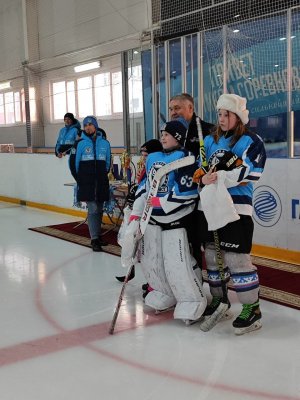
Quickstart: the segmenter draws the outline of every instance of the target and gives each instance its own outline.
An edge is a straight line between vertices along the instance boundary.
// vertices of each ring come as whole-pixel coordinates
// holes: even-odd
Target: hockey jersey
[[[242,160],[242,164],[238,167],[226,172],[225,184],[232,198],[235,207],[238,214],[247,215],[252,215],[253,184],[259,180],[264,169],[266,158],[265,148],[262,140],[258,135],[247,130],[234,145],[233,147],[230,147],[231,136],[228,137],[222,136],[216,144],[212,135],[205,137],[204,142],[206,156],[209,166],[217,164],[219,159],[223,156],[225,152],[230,151],[237,155]],[[199,201],[199,207],[201,210],[201,204]]]
[[[195,207],[195,203],[198,197],[197,185],[192,182],[193,175],[197,167],[196,162],[195,164],[172,171],[163,177],[158,189],[157,197],[160,199],[160,206],[153,208],[151,216],[157,223],[170,223],[179,220],[193,211]],[[156,152],[149,155],[146,162],[146,170],[147,178],[142,180],[136,192],[136,199],[134,203],[132,215],[141,216],[145,205],[147,196],[151,185],[151,181],[157,169],[169,163],[192,154],[183,148],[169,153],[161,152]]]

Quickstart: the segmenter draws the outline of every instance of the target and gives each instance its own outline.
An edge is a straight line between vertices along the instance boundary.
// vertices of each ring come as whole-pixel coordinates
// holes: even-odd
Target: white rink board
[[[266,165],[265,170],[259,182],[256,184],[254,194],[254,205],[259,207],[258,198],[260,193],[263,193],[261,200],[261,206],[262,214],[261,219],[254,210],[255,227],[254,238],[254,243],[279,248],[300,251],[300,159],[268,159]]]
[[[262,177],[255,187],[254,204],[259,211],[260,217],[254,212],[255,225],[254,238],[255,244],[291,250],[300,251],[300,159],[268,159]],[[10,197],[18,199],[62,207],[71,208],[73,203],[73,193],[71,187],[65,187],[63,183],[74,182],[68,168],[67,158],[59,159],[52,155],[7,153],[0,153],[0,196]],[[260,203],[257,203],[257,197],[260,197]]]

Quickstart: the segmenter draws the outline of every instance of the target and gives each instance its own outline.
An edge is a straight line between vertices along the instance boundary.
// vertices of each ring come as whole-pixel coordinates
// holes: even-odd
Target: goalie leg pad
[[[223,294],[221,286],[221,278],[219,273],[217,260],[215,247],[214,243],[207,243],[205,250],[205,257],[207,269],[208,281],[210,287],[210,291],[212,296],[219,297],[223,297]],[[228,283],[230,278],[229,268],[225,265],[224,271],[226,283]],[[221,253],[225,264],[225,258],[223,250]]]
[[[173,306],[176,304],[176,300],[171,289],[165,274],[162,249],[162,229],[158,226],[148,225],[141,243],[141,267],[146,280],[153,289],[145,298],[145,304],[157,310],[163,310]]]
[[[134,259],[136,254],[138,243],[141,237],[140,238],[139,229],[139,222],[137,221],[132,221],[127,227],[125,232],[125,236],[122,243],[121,258],[121,265],[126,268],[129,268],[133,263],[134,265]]]
[[[229,267],[231,272],[231,277],[233,285],[238,297],[239,301],[243,304],[252,304],[256,302],[258,298],[259,294],[259,280],[257,272],[257,268],[252,264],[250,254],[239,253],[229,252],[225,252],[225,259],[226,263]]]
[[[201,281],[197,277],[193,268],[196,263],[194,258],[191,256],[186,231],[183,227],[179,229],[168,230],[162,231],[162,238],[165,270],[167,278],[173,293],[177,301],[177,304],[174,313],[174,318],[188,320],[196,320],[201,317],[206,307],[207,301],[203,290]]]

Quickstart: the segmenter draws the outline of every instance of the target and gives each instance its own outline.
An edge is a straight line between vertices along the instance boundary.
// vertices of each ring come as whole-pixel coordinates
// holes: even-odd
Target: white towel
[[[211,184],[204,187],[200,193],[201,205],[207,221],[208,223],[208,230],[211,231],[217,230],[231,222],[238,220],[240,218],[236,211],[231,197],[224,183],[226,176],[226,171],[217,171],[218,177],[216,183]]]

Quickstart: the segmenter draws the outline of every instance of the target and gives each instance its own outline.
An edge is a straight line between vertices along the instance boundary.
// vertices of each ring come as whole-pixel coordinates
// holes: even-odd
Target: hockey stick
[[[200,326],[200,329],[205,332],[211,330],[217,323],[226,313],[230,305],[228,297],[224,269],[224,263],[223,258],[221,252],[220,245],[219,236],[217,231],[213,231],[214,242],[216,254],[218,269],[220,275],[222,292],[222,298],[221,302],[218,307],[212,315],[204,319]],[[200,150],[200,155],[201,165],[207,173],[208,164],[206,158],[203,134],[201,125],[199,117],[196,117],[196,122],[199,140]]]
[[[109,330],[109,334],[113,334],[120,309],[123,299],[126,285],[127,283],[130,279],[129,279],[133,269],[134,269],[134,265],[131,265],[128,270],[127,274],[126,274],[124,282],[122,286],[118,301],[114,313]],[[138,246],[138,241],[136,244],[136,249]]]
[[[153,207],[149,206],[149,200],[157,195],[158,189],[162,179],[165,175],[174,170],[193,164],[195,161],[195,156],[188,156],[181,159],[172,162],[163,166],[157,170],[152,180],[151,187],[149,191],[147,199],[142,215],[139,228],[141,232],[141,236],[143,236],[150,218],[152,211]],[[113,334],[120,309],[122,303],[126,285],[129,280],[133,270],[134,266],[133,264],[129,266],[124,282],[122,286],[117,305],[116,306],[112,320],[109,331],[109,334]],[[135,245],[134,250],[132,256],[132,260],[136,253],[138,247],[139,241],[137,241]]]

